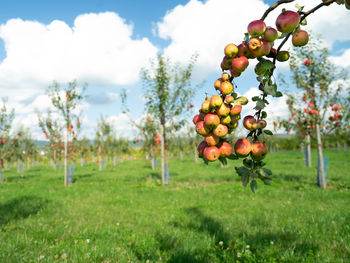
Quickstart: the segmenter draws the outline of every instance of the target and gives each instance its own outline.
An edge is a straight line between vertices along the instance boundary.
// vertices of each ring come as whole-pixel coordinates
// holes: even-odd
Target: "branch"
[[[306,12],[301,12],[303,15],[300,20],[301,21],[302,21],[309,15],[313,13],[320,8],[324,6],[328,6],[331,5],[331,4],[336,2],[336,0],[322,0],[324,1],[315,7]]]
[[[293,0],[279,0],[268,8],[263,15],[260,20],[264,21],[264,20],[268,15],[268,14],[279,6],[279,5],[289,3],[295,1]]]

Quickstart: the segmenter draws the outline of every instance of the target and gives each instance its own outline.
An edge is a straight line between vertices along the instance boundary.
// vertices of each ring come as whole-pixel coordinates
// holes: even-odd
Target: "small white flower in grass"
[[[238,252],[237,255],[238,259],[239,258],[241,257],[241,253]]]
[[[86,256],[89,260],[90,257],[90,253],[87,253]]]
[[[249,250],[245,250],[245,253],[249,254],[251,252]]]
[[[77,244],[78,242],[78,240],[74,240],[74,243]]]
[[[90,239],[86,239],[86,242],[89,243],[90,243]]]
[[[100,257],[103,257],[103,254],[101,252]]]
[[[246,248],[249,249],[250,247],[250,245],[246,245]]]
[[[223,241],[220,241],[219,244],[221,246],[223,246]]]
[[[150,260],[146,260],[146,263],[150,263]]]
[[[115,250],[118,252],[120,252],[121,248],[119,247],[118,246]]]
[[[39,260],[45,259],[44,258],[45,256],[44,255],[40,255],[38,259]]]
[[[57,254],[53,257],[56,259],[58,259],[59,255]]]
[[[273,245],[274,245],[274,241],[270,241],[270,244]]]
[[[61,255],[61,257],[62,259],[66,259],[67,258],[67,254],[65,253]]]
[[[121,224],[118,222],[115,224],[118,226]]]

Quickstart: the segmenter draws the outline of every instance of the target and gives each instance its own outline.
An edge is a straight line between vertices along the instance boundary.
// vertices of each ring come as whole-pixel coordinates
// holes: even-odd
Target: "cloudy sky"
[[[30,0],[1,0],[0,5],[0,97],[8,97],[10,106],[16,109],[15,127],[20,123],[31,129],[35,138],[43,138],[37,126],[35,110],[46,111],[50,104],[45,94],[46,88],[55,80],[63,84],[75,79],[80,83],[88,83],[87,93],[89,97],[82,105],[85,134],[91,137],[101,114],[107,118],[115,127],[119,135],[128,135],[137,136],[137,132],[130,130],[129,118],[121,113],[120,91],[125,88],[128,92],[128,103],[131,110],[131,118],[138,119],[144,112],[142,83],[139,77],[140,69],[148,66],[150,60],[160,54],[170,57],[172,61],[186,63],[193,54],[198,52],[199,56],[194,71],[194,83],[205,82],[193,100],[194,107],[199,108],[205,93],[213,94],[212,84],[220,75],[220,63],[223,56],[223,47],[229,43],[240,43],[250,21],[260,18],[265,9],[274,1],[266,0],[214,0],[202,1],[196,0],[184,1],[166,0],[158,1],[131,0],[127,1],[105,0]],[[350,68],[350,32],[349,28],[350,12],[343,7],[335,4],[308,18],[308,25],[314,33],[321,34],[333,57],[334,62],[346,68]],[[237,80],[239,94],[253,96],[257,94],[255,77],[252,64],[246,73]],[[273,117],[283,116],[287,114],[284,97],[271,102],[270,111]],[[322,0],[308,0],[305,10],[317,4]],[[280,64],[279,72],[287,74],[288,66]],[[266,19],[267,24],[274,27],[274,19]],[[270,15],[275,18],[282,8],[279,8]],[[294,9],[293,4],[285,6]]]

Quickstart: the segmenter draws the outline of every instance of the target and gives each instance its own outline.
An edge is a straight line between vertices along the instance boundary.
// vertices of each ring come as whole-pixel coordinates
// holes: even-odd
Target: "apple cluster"
[[[330,104],[331,109],[334,113],[332,117],[331,115],[329,118],[329,120],[334,127],[340,127],[340,120],[342,119],[342,115],[340,114],[339,114],[341,110],[341,107],[336,105],[335,107],[334,104]],[[324,128],[328,129],[331,127],[327,126]]]
[[[242,105],[246,105],[248,102],[247,98],[242,96],[240,98],[234,91],[234,87],[232,83],[232,78],[228,73],[224,72],[221,77],[214,82],[214,88],[220,93],[204,100],[198,114],[193,117],[193,122],[196,126],[196,132],[200,135],[204,136],[204,140],[198,145],[198,155],[208,161],[215,161],[220,158],[226,158],[232,154],[232,146],[226,141],[227,134],[231,134],[238,126],[238,121],[241,117],[240,114],[242,109]]]

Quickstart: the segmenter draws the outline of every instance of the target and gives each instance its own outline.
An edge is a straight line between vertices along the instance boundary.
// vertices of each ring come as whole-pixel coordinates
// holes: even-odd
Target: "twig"
[[[278,1],[272,5],[267,9],[263,15],[260,20],[264,21],[264,20],[268,15],[268,14],[279,6],[279,5],[289,3],[295,1],[293,0],[281,0],[279,1]]]

